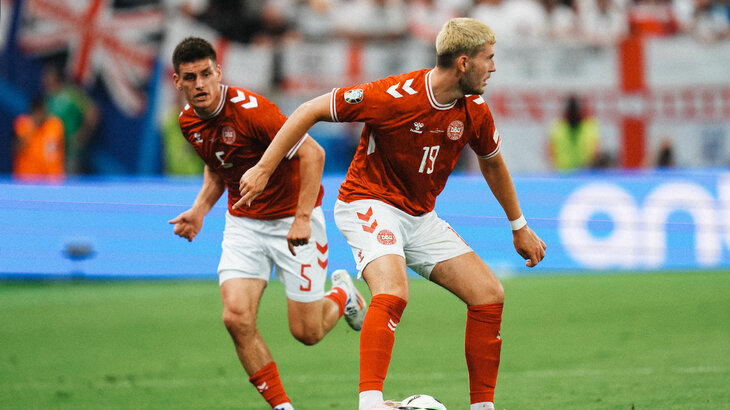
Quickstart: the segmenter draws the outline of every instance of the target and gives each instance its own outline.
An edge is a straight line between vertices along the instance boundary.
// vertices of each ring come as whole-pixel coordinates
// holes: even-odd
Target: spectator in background
[[[299,0],[297,4],[297,30],[302,37],[307,41],[318,42],[325,42],[330,39],[334,32],[334,11],[336,0]]]
[[[65,169],[67,174],[81,174],[89,172],[88,155],[88,148],[99,122],[99,111],[92,99],[86,95],[82,89],[66,81],[59,67],[52,65],[47,65],[42,72],[42,84],[44,88],[47,109],[52,114],[58,117],[63,123],[65,139]]]
[[[592,0],[581,3],[583,4],[579,11],[579,23],[580,37],[590,45],[598,47],[607,47],[615,45],[621,42],[629,34],[629,29],[626,9],[616,0]]]
[[[675,166],[676,162],[674,152],[674,145],[669,137],[665,137],[662,141],[658,149],[654,165],[659,168],[670,168]]]
[[[586,115],[579,98],[571,94],[566,100],[564,116],[558,119],[551,124],[549,132],[549,146],[550,156],[554,169],[561,171],[589,168],[596,166],[596,162],[600,157],[600,128],[596,119]]]
[[[671,0],[634,0],[628,9],[628,15],[630,32],[635,35],[660,37],[673,35],[678,33],[680,28]]]
[[[169,176],[198,175],[202,175],[204,164],[192,146],[188,142],[183,135],[179,126],[179,120],[180,112],[187,102],[178,95],[178,100],[166,112],[162,120],[161,129],[164,163],[164,173]]]
[[[337,3],[334,12],[335,30],[336,36],[357,40],[394,40],[402,38],[407,35],[408,26],[406,13],[408,8],[403,0],[342,0]]]
[[[298,39],[299,35],[296,29],[295,21],[297,17],[295,13],[297,9],[294,0],[266,0],[262,5],[259,16],[257,29],[252,38],[251,42],[255,44],[262,45],[272,46],[277,48],[286,43]]]
[[[672,0],[672,9],[678,25],[678,30],[680,33],[684,33],[688,31],[692,19],[694,14],[695,8],[695,0]]]
[[[576,10],[577,7],[573,0],[541,0],[546,12],[547,24],[547,34],[552,40],[561,41],[566,41],[577,40],[578,28],[578,18]]]
[[[44,103],[42,96],[32,99],[29,113],[19,115],[14,121],[13,127],[15,135],[13,169],[12,173],[14,179],[24,181],[47,182],[60,182],[65,178],[64,163],[64,129],[63,124],[59,118],[49,114]]]
[[[430,45],[434,43],[435,39],[443,24],[443,22],[462,14],[457,3],[446,0],[408,0],[408,28],[410,36],[417,40]]]
[[[467,12],[468,16],[487,24],[492,28],[498,37],[500,44],[505,46],[526,45],[533,45],[543,42],[548,31],[547,13],[541,3],[536,0],[475,0],[474,6]]]
[[[719,1],[711,0],[694,0],[695,6],[691,19],[686,28],[688,33],[700,41],[708,43],[724,39],[730,38],[730,20],[728,20],[728,6]]]

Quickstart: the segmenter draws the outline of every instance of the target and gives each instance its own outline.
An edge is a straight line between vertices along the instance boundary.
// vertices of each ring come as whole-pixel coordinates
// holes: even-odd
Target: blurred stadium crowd
[[[597,45],[613,44],[630,34],[658,36],[690,35],[701,41],[715,41],[730,38],[730,1],[726,0],[225,0],[221,1],[201,0],[178,0],[174,5],[213,27],[231,39],[245,43],[275,43],[300,39],[308,41],[326,41],[335,38],[354,38],[369,41],[385,41],[410,37],[431,43],[444,21],[454,16],[467,16],[482,20],[494,28],[501,43],[506,44],[543,41],[582,42]]]
[[[364,82],[433,65],[433,42],[444,21],[456,16],[469,16],[488,23],[496,31],[499,49],[497,80],[487,88],[486,96],[509,146],[504,151],[516,171],[542,172],[563,168],[555,164],[554,122],[562,119],[570,94],[580,98],[594,134],[585,136],[598,155],[581,163],[632,168],[665,164],[681,166],[722,166],[730,163],[730,85],[726,72],[730,59],[730,0],[112,0],[10,0],[0,3],[0,124],[0,173],[10,173],[20,138],[12,124],[22,114],[30,114],[33,97],[44,96],[52,114],[64,117],[53,109],[57,100],[78,107],[76,119],[82,134],[65,129],[66,174],[199,174],[201,165],[180,135],[176,120],[181,103],[171,83],[170,55],[175,44],[188,35],[204,37],[216,45],[225,81],[263,94],[275,101],[285,113],[291,113],[302,101],[340,86]],[[311,130],[330,153],[326,171],[345,172],[358,137],[359,127],[343,124],[328,124]],[[45,74],[57,69],[63,87],[49,87]],[[474,171],[474,164],[459,163],[459,170]],[[571,136],[574,125],[561,134]]]

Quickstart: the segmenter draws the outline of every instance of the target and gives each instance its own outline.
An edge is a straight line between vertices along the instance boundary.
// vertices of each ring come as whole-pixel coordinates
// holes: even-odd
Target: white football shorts
[[[300,302],[311,302],[321,299],[324,295],[324,288],[327,275],[328,253],[325,220],[321,207],[315,207],[311,217],[311,236],[308,244],[295,247],[296,257],[290,253],[286,238],[295,217],[289,217],[272,220],[261,220],[232,216],[227,211],[220,263],[218,267],[219,285],[232,278],[257,278],[269,282],[274,265],[276,269],[276,276],[285,286],[287,298]]]
[[[334,214],[336,225],[351,247],[357,266],[359,278],[367,264],[379,257],[390,254],[400,255],[405,258],[407,266],[423,277],[428,279],[436,263],[473,251],[448,223],[438,217],[435,211],[418,216],[413,216],[381,201],[373,200],[359,200],[348,203],[338,200],[335,205]]]

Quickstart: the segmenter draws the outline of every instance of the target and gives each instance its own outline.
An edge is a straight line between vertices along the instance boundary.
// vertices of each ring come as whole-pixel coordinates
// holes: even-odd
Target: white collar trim
[[[456,104],[457,100],[455,100],[448,104],[441,104],[437,102],[433,93],[431,82],[431,75],[435,69],[432,69],[426,74],[425,79],[425,85],[429,102],[434,109],[443,110],[447,110],[451,108]]]

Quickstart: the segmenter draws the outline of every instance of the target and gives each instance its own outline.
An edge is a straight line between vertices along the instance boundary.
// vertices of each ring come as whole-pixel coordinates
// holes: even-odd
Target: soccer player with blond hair
[[[266,194],[267,182],[279,162],[313,125],[319,121],[364,123],[361,140],[340,191],[335,208],[335,222],[351,246],[359,273],[367,283],[373,296],[362,327],[360,338],[360,362],[359,409],[364,410],[383,404],[383,388],[395,339],[395,331],[409,299],[407,267],[459,297],[466,305],[465,353],[468,373],[471,409],[492,409],[502,341],[500,335],[504,295],[502,285],[489,267],[434,210],[436,197],[442,191],[467,143],[477,156],[481,171],[492,193],[502,207],[511,225],[515,249],[526,261],[526,266],[534,267],[544,258],[546,245],[528,226],[522,213],[510,174],[500,152],[502,138],[495,126],[488,104],[481,96],[492,73],[496,71],[494,57],[495,34],[487,25],[470,18],[454,18],[445,23],[436,39],[437,67],[392,76],[364,84],[335,89],[303,104],[290,116],[257,164],[242,176],[239,187],[241,198],[235,207],[255,206],[257,196]]]

